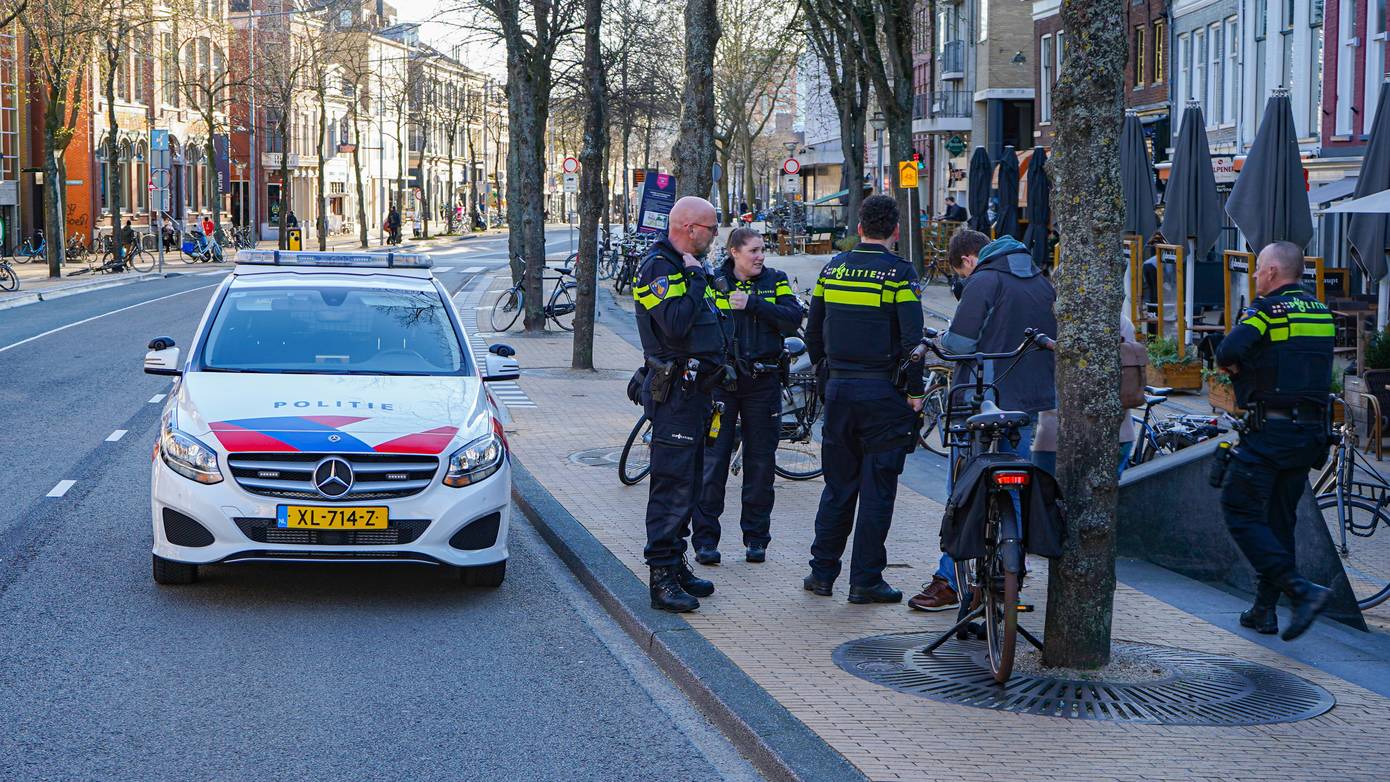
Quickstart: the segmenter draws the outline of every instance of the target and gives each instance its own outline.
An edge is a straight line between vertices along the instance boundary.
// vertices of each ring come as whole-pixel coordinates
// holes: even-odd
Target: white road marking
[[[105,439],[106,442],[117,442],[123,438],[127,434],[128,430],[121,429],[117,429],[106,438]]]
[[[453,267],[446,266],[444,267],[438,267],[433,269],[434,273],[444,273],[453,271]]]
[[[487,267],[479,266],[472,266],[460,270],[464,273],[468,274],[477,273],[485,270]]]
[[[217,286],[207,285],[141,302],[94,316],[59,327],[10,344],[0,348],[0,353],[41,338],[108,316],[146,305],[189,293]]]
[[[46,497],[51,498],[62,498],[67,492],[76,482],[75,480],[61,480],[47,493]]]
[[[163,401],[166,395],[167,394],[161,393],[153,396],[147,403],[154,404]]]

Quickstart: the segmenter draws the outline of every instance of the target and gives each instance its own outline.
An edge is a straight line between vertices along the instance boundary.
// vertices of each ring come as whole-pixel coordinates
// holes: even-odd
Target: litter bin
[[[298,228],[291,228],[287,230],[287,249],[291,251],[298,251],[302,250],[302,229]]]

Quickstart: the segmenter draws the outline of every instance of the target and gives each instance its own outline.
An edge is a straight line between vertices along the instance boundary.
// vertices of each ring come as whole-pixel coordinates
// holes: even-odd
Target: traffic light
[[[912,160],[916,165],[916,167],[920,170],[924,169],[923,155],[918,151],[914,149],[912,153]]]

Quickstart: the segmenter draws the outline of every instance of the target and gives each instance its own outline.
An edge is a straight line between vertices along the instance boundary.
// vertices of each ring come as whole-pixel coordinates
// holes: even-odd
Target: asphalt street
[[[149,461],[168,380],[141,373],[148,339],[166,334],[185,347],[221,274],[194,268],[188,273],[0,311],[0,397],[7,419],[0,437],[0,779],[451,779],[746,780],[758,776],[585,592],[519,513],[515,514],[507,582],[498,590],[465,590],[450,571],[401,565],[260,564],[203,568],[202,581],[189,587],[157,587],[150,578]],[[506,260],[506,236],[457,241],[430,253],[451,291]],[[569,236],[563,230],[550,242],[551,257],[567,254]]]

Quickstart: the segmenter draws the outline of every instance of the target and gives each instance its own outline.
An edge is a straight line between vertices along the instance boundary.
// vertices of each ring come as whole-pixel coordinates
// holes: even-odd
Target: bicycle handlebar
[[[1031,348],[1040,349],[1055,350],[1056,342],[1041,331],[1031,328],[1026,329],[1024,339],[1016,349],[1002,353],[988,353],[978,352],[970,354],[952,354],[944,352],[934,341],[944,333],[934,328],[924,328],[924,337],[919,344],[919,348],[914,350],[910,356],[911,362],[920,363],[925,357],[927,349],[943,361],[954,362],[996,360],[1005,360],[1020,357]]]

